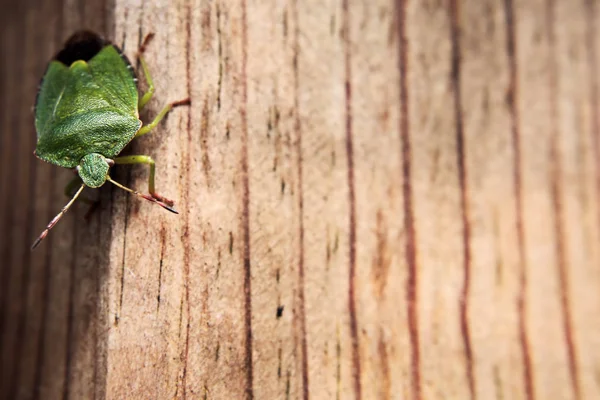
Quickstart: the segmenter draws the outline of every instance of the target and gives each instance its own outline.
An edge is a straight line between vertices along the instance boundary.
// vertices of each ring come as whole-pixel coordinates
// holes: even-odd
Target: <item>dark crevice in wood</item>
[[[568,357],[569,373],[574,394],[577,400],[581,398],[578,380],[578,374],[577,357],[573,335],[572,318],[570,311],[570,297],[569,278],[567,270],[568,266],[566,244],[563,242],[566,240],[564,222],[564,211],[562,201],[561,164],[557,141],[559,139],[555,137],[552,143],[548,160],[551,170],[551,193],[552,201],[555,237],[555,249],[557,260],[557,273],[559,278],[560,290],[559,294],[563,317],[563,326]],[[555,99],[554,95],[551,99]]]
[[[516,51],[516,33],[517,29],[514,18],[513,0],[504,0],[504,6],[506,26],[506,49],[508,58],[509,70],[508,104],[511,124],[511,137],[513,149],[513,178],[515,202],[515,227],[518,252],[519,284],[517,299],[518,324],[520,348],[522,357],[524,390],[527,400],[535,399],[535,390],[533,378],[533,369],[529,339],[527,332],[527,308],[526,297],[528,285],[527,266],[525,252],[525,234],[523,216],[522,169],[522,159],[520,125],[520,115],[518,105],[519,88],[518,81],[518,61]]]
[[[28,304],[31,282],[31,252],[29,248],[25,248],[23,254],[22,267],[23,271],[20,291],[21,295],[19,300],[23,308],[16,328],[15,362],[13,368],[14,377],[11,381],[12,387],[9,398],[16,398],[16,391],[19,386],[19,376],[21,372],[21,368],[22,354],[24,350],[26,336],[26,326],[29,320],[28,310],[29,310]],[[28,185],[28,193],[31,198],[28,205],[27,216],[25,224],[26,228],[24,231],[23,243],[30,243],[33,233],[33,226],[35,219],[35,202],[33,199],[35,190],[37,170],[37,161],[35,157],[31,157],[29,161],[30,165],[30,173]]]
[[[166,230],[165,226],[161,226],[160,235],[160,247],[161,249],[160,253],[159,266],[158,283],[157,296],[157,302],[156,313],[158,314],[160,310],[161,298],[162,277],[163,265],[163,260],[165,255],[166,245]]]
[[[5,237],[2,250],[0,251],[2,263],[0,299],[0,350],[0,388],[8,388],[7,394],[11,395],[13,390],[17,389],[15,380],[19,377],[17,368],[20,362],[14,358],[18,356],[16,347],[21,339],[15,335],[12,342],[6,340],[12,336],[7,332],[13,330],[13,318],[17,318],[22,313],[26,306],[19,295],[9,298],[10,286],[15,284],[14,275],[21,274],[24,280],[26,275],[22,271],[23,266],[15,262],[15,238],[12,234]],[[13,228],[16,224],[17,215],[22,209],[19,203],[24,200],[19,196],[27,178],[13,170],[18,164],[18,157],[23,145],[29,138],[22,133],[28,131],[22,125],[24,110],[23,104],[17,101],[18,106],[17,111],[10,115],[10,132],[5,132],[12,138],[9,142],[8,166],[7,170],[11,171],[8,188],[10,195],[4,206],[4,217],[6,222],[4,226]],[[20,3],[16,8],[15,14],[19,16],[19,22],[12,22],[12,29],[17,30],[15,49],[24,49],[26,25],[24,9],[24,4]],[[11,356],[7,364],[5,362],[6,352]],[[15,75],[20,78],[24,72],[19,70]],[[20,88],[15,88],[16,93],[20,93]],[[29,248],[26,246],[22,249],[29,252]],[[9,367],[8,371],[4,370],[5,365]],[[32,238],[27,238],[27,244]],[[17,240],[23,240],[22,236]],[[30,269],[29,265],[24,267]]]
[[[120,284],[119,301],[114,321],[115,325],[118,325],[121,315],[123,303],[124,296],[125,276],[125,263],[127,247],[127,234],[128,222],[130,211],[130,196],[125,196],[125,203],[124,226],[122,256],[120,272]],[[126,181],[129,187],[129,185],[131,178],[131,170],[128,168]]]
[[[359,344],[356,299],[356,211],[355,188],[354,165],[353,133],[352,128],[352,91],[351,46],[349,4],[349,0],[343,0],[344,35],[345,81],[345,140],[347,160],[347,175],[349,211],[349,283],[348,302],[350,322],[350,329],[352,353],[352,372],[353,388],[357,399],[360,400],[362,395],[361,390],[361,380],[360,349]]]
[[[96,268],[93,269],[94,278],[95,302],[93,307],[95,323],[90,324],[93,338],[93,386],[94,400],[98,397],[104,399],[106,394],[98,396],[99,392],[105,393],[106,373],[105,366],[107,361],[106,342],[102,342],[100,333],[104,328],[105,318],[107,315],[101,305],[105,304],[102,297],[101,289],[107,270],[105,267],[108,263],[108,255],[110,251],[110,242],[109,238],[102,238],[102,223],[103,219],[99,209],[96,212],[96,238],[103,243],[105,251],[99,251],[95,252],[94,256]]]
[[[243,0],[241,1],[242,15],[242,45],[241,78],[242,104],[240,109],[242,136],[242,160],[241,160],[243,187],[242,221],[243,237],[243,249],[244,293],[243,293],[245,313],[244,321],[245,327],[245,350],[246,396],[249,400],[254,398],[253,387],[253,361],[252,308],[251,273],[250,228],[250,213],[249,209],[250,201],[248,147],[248,127],[247,118],[248,96],[247,65],[248,43],[247,2]]]
[[[25,247],[22,254],[21,269],[23,270],[21,279],[20,294],[18,301],[21,307],[21,314],[17,317],[16,330],[16,338],[14,358],[14,362],[12,366],[12,376],[10,380],[9,398],[13,399],[17,397],[20,386],[21,368],[26,337],[26,332],[29,313],[28,301],[29,297],[31,281],[31,266],[32,253],[29,248]],[[28,243],[32,240],[35,211],[35,189],[38,163],[36,157],[30,156],[28,161],[29,165],[27,178],[21,177],[22,181],[27,181],[27,185],[23,185],[27,188],[25,199],[28,200],[22,243]],[[30,148],[35,148],[34,135],[25,135],[25,143],[28,142]],[[40,53],[40,44],[39,42],[35,44],[34,54],[27,54],[25,55],[36,60],[36,56]],[[25,127],[24,132],[31,133],[29,127]],[[27,29],[27,20],[23,25],[23,29]]]
[[[301,351],[302,399],[309,400],[309,387],[308,358],[306,324],[305,295],[305,283],[304,224],[303,162],[302,137],[299,108],[299,92],[300,88],[299,81],[298,59],[300,51],[299,44],[299,39],[300,33],[297,3],[298,0],[294,0],[293,4],[294,34],[294,59],[293,63],[294,75],[294,108],[295,112],[294,125],[296,140],[298,187],[298,209],[299,237],[298,250],[299,258],[298,262],[299,310],[301,342]],[[282,193],[285,186],[282,181]],[[283,311],[283,306],[281,306],[281,314]],[[281,315],[278,308],[278,316]]]
[[[466,165],[466,148],[464,135],[461,90],[461,65],[460,42],[460,11],[458,0],[451,0],[450,4],[451,10],[451,19],[450,30],[452,55],[451,62],[451,72],[453,92],[454,114],[456,141],[456,151],[460,197],[460,203],[462,224],[463,248],[463,268],[464,272],[463,285],[459,300],[460,326],[465,354],[467,380],[471,399],[476,399],[472,348],[469,321],[469,300],[471,272],[471,255],[470,246],[471,232],[469,216],[468,185],[468,173]]]
[[[222,85],[224,64],[223,53],[223,46],[222,42],[223,40],[221,26],[221,18],[220,1],[217,1],[216,5],[217,27],[218,50],[217,54],[219,63],[218,70],[217,96],[217,110],[220,111],[221,107],[221,103]]]
[[[54,243],[52,234],[46,240],[46,252],[43,265],[42,293],[40,294],[41,302],[41,315],[40,330],[38,336],[37,343],[36,369],[35,369],[33,385],[34,391],[34,400],[37,400],[41,398],[42,375],[44,370],[46,358],[46,343],[45,336],[48,324],[48,307],[50,300],[50,291],[52,279],[51,272],[52,258]],[[54,196],[48,195],[48,204],[47,219],[51,220],[54,214],[52,208],[54,201]],[[57,181],[57,168],[51,170],[50,187],[53,188]]]
[[[190,292],[190,257],[191,246],[190,233],[190,209],[186,207],[183,217],[184,223],[182,239],[183,251],[183,264],[184,294],[187,320],[186,322],[183,355],[183,365],[181,383],[182,396],[184,400],[187,398],[187,378],[189,354],[191,315]],[[187,2],[186,19],[186,52],[185,56],[186,70],[187,97],[192,100],[192,68],[191,64],[192,44],[191,24],[192,12],[190,2]],[[192,125],[193,107],[190,107],[187,120],[187,149],[185,161],[186,168],[189,170],[192,162],[192,155],[191,150],[193,147]],[[185,188],[183,195],[183,200],[184,204],[189,204],[191,183],[191,174],[187,173]],[[182,300],[180,314],[180,333],[181,331],[181,322],[183,319],[183,297]]]
[[[596,4],[595,0],[586,0],[586,41],[588,52],[588,63],[590,82],[591,134],[593,146],[593,153],[595,162],[596,172],[595,185],[596,183],[596,202],[600,201],[600,104],[598,92],[599,88],[597,53],[596,46],[597,44],[596,39],[597,31],[595,22],[596,8]],[[597,228],[600,228],[600,207],[597,212]]]
[[[70,268],[68,295],[67,316],[67,331],[65,339],[65,363],[62,400],[68,400],[70,395],[69,391],[71,380],[71,373],[73,350],[75,347],[75,335],[74,331],[75,309],[76,305],[74,300],[76,287],[75,278],[76,280],[77,258],[78,247],[77,220],[77,209],[73,209],[73,233],[71,247],[72,245],[71,252],[72,256]]]
[[[11,263],[14,245],[12,245],[12,237],[8,236],[2,244],[1,257],[0,259],[5,261],[2,269],[0,297],[0,344],[3,348],[3,352],[12,352],[13,344],[5,342],[11,321],[9,320],[11,312],[10,309],[14,307],[8,300],[9,288],[12,281],[12,275],[20,269]],[[10,116],[10,135],[12,139],[9,143],[9,148],[14,149],[8,153],[8,165],[12,166],[16,165],[18,151],[21,147],[21,140],[24,139],[24,135],[20,135],[20,114],[17,112]],[[19,174],[12,173],[9,180],[10,182],[8,186],[11,194],[8,204],[3,211],[5,220],[4,226],[11,227],[15,226],[15,217],[17,206],[17,197],[19,181]],[[4,380],[6,377],[6,371],[4,371],[4,360],[0,358],[0,379]],[[17,49],[23,47],[16,44]],[[22,37],[25,35],[17,35]]]
[[[204,174],[206,181],[206,187],[209,188],[211,187],[211,160],[209,154],[209,146],[208,139],[209,141],[210,123],[210,117],[209,102],[207,98],[205,98],[203,105],[200,124],[200,145],[202,156],[202,170]]]
[[[393,397],[391,388],[392,384],[392,374],[390,370],[390,357],[388,349],[387,350],[388,342],[385,336],[383,327],[380,326],[378,334],[378,354],[381,360],[382,369],[382,373],[381,386],[382,386],[381,393],[383,399],[387,400],[391,400]]]
[[[408,45],[406,29],[406,18],[407,0],[396,0],[395,4],[398,32],[399,55],[398,59],[399,73],[400,109],[399,130],[401,146],[402,167],[401,174],[403,186],[403,201],[405,241],[405,253],[407,268],[406,294],[409,338],[410,342],[410,361],[412,400],[421,400],[420,355],[418,325],[419,321],[418,314],[418,294],[417,290],[418,280],[414,218],[412,185],[411,176],[411,146],[409,126],[408,67]]]
[[[573,392],[576,400],[581,399],[578,375],[577,354],[573,332],[573,322],[571,317],[569,278],[567,270],[568,266],[565,229],[564,224],[564,212],[563,205],[564,189],[562,179],[562,157],[559,149],[561,134],[559,126],[560,120],[558,101],[558,63],[556,51],[555,10],[555,0],[546,0],[546,21],[549,44],[550,56],[549,62],[550,78],[549,86],[550,92],[550,118],[552,122],[551,145],[548,161],[550,172],[551,197],[553,212],[553,221],[555,237],[555,249],[557,261],[557,271],[560,288],[559,294],[563,318],[563,327],[567,351],[570,379]]]

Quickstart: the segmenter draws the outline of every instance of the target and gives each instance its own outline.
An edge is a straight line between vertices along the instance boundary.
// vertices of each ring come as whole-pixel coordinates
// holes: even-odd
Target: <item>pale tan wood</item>
[[[598,4],[586,1],[452,1],[444,3],[408,1],[268,2],[179,0],[83,2],[78,0],[31,0],[3,8],[0,89],[0,397],[8,399],[203,399],[353,399],[591,399],[599,397],[600,273],[600,145]],[[86,205],[75,206],[33,254],[28,244],[66,201],[62,189],[72,174],[32,158],[35,141],[31,105],[46,62],[74,30],[85,27],[101,32],[121,46],[132,61],[145,34],[156,33],[145,54],[157,89],[142,117],[147,122],[167,103],[189,97],[192,106],[176,108],[156,131],[135,141],[127,152],[151,155],[157,162],[157,190],[176,201],[178,217],[109,186],[98,191],[101,206],[86,220]],[[114,179],[145,191],[146,168],[116,168]]]

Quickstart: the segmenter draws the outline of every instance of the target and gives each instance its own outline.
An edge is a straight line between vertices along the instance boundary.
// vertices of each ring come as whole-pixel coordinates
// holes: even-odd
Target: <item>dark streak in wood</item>
[[[75,284],[77,264],[78,237],[77,233],[78,227],[77,219],[78,215],[78,209],[73,209],[73,216],[74,214],[73,223],[72,247],[71,251],[72,257],[70,269],[68,306],[67,313],[67,332],[65,340],[65,368],[64,373],[63,400],[67,400],[71,397],[69,392],[71,379],[71,371],[73,351],[75,347],[75,335],[74,331],[75,319],[75,294],[76,282]]]
[[[184,296],[182,296],[180,300],[179,316],[178,323],[178,339],[182,338],[181,337],[182,328],[183,316],[183,312]]]
[[[387,234],[388,228],[382,211],[378,210],[376,216],[376,253],[373,260],[372,267],[372,281],[374,288],[374,296],[380,304],[384,298],[392,262]],[[381,395],[385,399],[391,399],[391,381],[389,359],[383,327],[387,324],[385,320],[381,320],[378,341],[379,365],[381,369],[381,376],[380,383],[382,387]]]
[[[589,53],[588,58],[588,64],[591,87],[590,93],[591,117],[591,132],[594,158],[596,163],[596,196],[597,202],[600,198],[600,104],[598,92],[599,88],[597,53],[596,46],[596,39],[597,31],[595,21],[596,11],[596,1],[592,0],[586,0],[586,47]],[[598,229],[600,227],[600,209],[598,209],[597,222]]]
[[[121,264],[121,268],[119,302],[114,322],[117,326],[120,319],[124,297],[125,273],[125,262],[127,246],[127,233],[128,223],[130,211],[130,196],[125,196],[125,208],[124,223],[122,257]],[[129,168],[126,172],[127,176],[126,180],[128,184],[131,179],[131,171]]]
[[[201,11],[200,23],[202,34],[201,33],[202,41],[202,47],[203,51],[207,51],[211,48],[212,36],[212,30],[211,11],[210,7],[208,10],[205,9]]]
[[[103,286],[102,282],[107,274],[107,270],[105,267],[108,263],[110,242],[112,238],[109,236],[105,242],[102,250],[96,252],[94,261],[96,266],[93,271],[95,287],[94,288],[94,323],[92,328],[93,344],[93,376],[92,380],[94,388],[93,393],[94,393],[93,400],[97,398],[106,399],[106,387],[103,383],[106,382],[108,357],[107,350],[107,337],[102,332],[106,326],[104,317],[107,317],[107,313],[103,312],[100,304],[105,304],[102,291]],[[103,226],[101,212],[96,212],[96,238],[102,238]]]
[[[563,327],[568,355],[569,371],[572,387],[576,399],[581,399],[578,378],[578,374],[577,357],[573,335],[572,318],[570,312],[570,298],[569,279],[567,271],[568,263],[566,256],[567,249],[564,241],[566,237],[564,226],[564,213],[561,196],[562,191],[561,176],[561,159],[558,148],[558,138],[554,137],[548,160],[551,170],[551,191],[555,236],[555,249],[557,260],[557,269],[560,285],[560,298],[563,317]],[[556,96],[550,97],[554,100]]]
[[[551,185],[551,194],[553,211],[555,238],[555,249],[557,260],[557,273],[559,278],[561,306],[563,317],[563,326],[568,356],[569,371],[573,393],[576,399],[581,399],[578,375],[577,354],[574,341],[572,317],[570,313],[570,295],[567,254],[565,229],[564,224],[564,211],[562,202],[563,188],[561,177],[562,173],[562,158],[559,148],[560,136],[559,123],[560,119],[558,105],[558,64],[556,50],[556,40],[554,8],[555,4],[554,0],[546,0],[546,20],[550,50],[550,83],[549,81],[551,109],[550,117],[552,121],[552,140],[548,163],[550,167]]]
[[[218,0],[216,4],[217,27],[218,49],[218,54],[219,66],[218,73],[217,96],[217,110],[221,110],[221,94],[222,90],[223,70],[223,62],[224,64],[223,55],[222,35],[221,26],[221,16],[220,3]]]
[[[37,400],[41,398],[41,393],[42,375],[45,365],[46,347],[45,334],[47,329],[48,319],[48,307],[50,299],[50,290],[52,277],[51,272],[52,252],[54,245],[52,235],[46,238],[46,253],[44,259],[43,274],[42,283],[43,281],[42,291],[40,295],[42,302],[40,329],[38,335],[38,343],[36,359],[36,367],[34,375],[33,386],[34,390],[33,399]],[[48,198],[48,220],[52,219],[54,214],[52,206],[54,202],[54,197],[50,195]],[[55,187],[56,179],[57,169],[53,167],[50,177],[50,187]]]
[[[411,147],[409,127],[408,68],[408,44],[406,36],[406,16],[407,0],[396,0],[396,13],[399,41],[399,86],[401,107],[400,112],[399,129],[401,145],[403,187],[405,244],[407,270],[406,295],[411,357],[411,379],[412,399],[421,400],[420,354],[418,328],[418,294],[417,289],[418,281],[413,204],[411,174]]]
[[[181,296],[180,303],[179,315],[178,328],[178,340],[182,339],[181,338],[182,327],[183,317],[183,311],[184,297],[186,296]],[[184,382],[183,380],[184,376],[182,376],[182,385],[179,385],[179,383],[176,383],[175,388],[175,392],[173,396],[173,398],[178,398],[178,394],[179,392],[180,386],[184,386]],[[185,369],[186,365],[184,363],[184,368],[183,372],[186,373]]]
[[[166,247],[166,230],[165,226],[161,226],[160,235],[160,240],[161,246],[159,266],[158,284],[157,299],[157,305],[156,312],[158,313],[160,308],[161,296],[162,279],[163,261],[165,253]]]
[[[341,350],[340,331],[339,324],[336,327],[336,348],[335,346],[336,352],[336,400],[341,400]]]
[[[209,155],[208,141],[210,128],[209,108],[208,99],[205,99],[202,111],[201,121],[200,136],[200,142],[202,153],[202,167],[206,181],[206,185],[210,187],[210,179],[211,163]]]
[[[183,249],[183,257],[184,293],[181,301],[180,318],[180,333],[183,319],[183,302],[185,298],[186,315],[187,319],[186,323],[183,354],[183,366],[181,382],[182,396],[185,400],[187,396],[187,374],[189,355],[190,327],[191,310],[190,299],[190,255],[191,247],[189,230],[190,228],[190,212],[188,207],[183,214],[184,222],[182,239]],[[192,65],[191,67],[192,42],[191,25],[192,11],[190,2],[186,2],[186,38],[185,42],[186,46],[185,51],[187,98],[192,99]],[[187,153],[185,159],[186,181],[183,199],[184,204],[189,204],[191,183],[191,171],[193,140],[192,132],[193,108],[190,106],[187,121],[186,131],[187,137]]]
[[[376,298],[380,301],[383,299],[387,285],[392,261],[389,249],[389,245],[387,235],[388,230],[382,210],[378,210],[376,216],[376,228],[375,232],[376,238],[376,252],[372,264],[372,281]]]
[[[11,264],[14,245],[12,245],[12,237],[8,234],[6,238],[1,244],[2,248],[0,251],[0,260],[3,260],[2,273],[0,277],[0,285],[2,285],[0,292],[0,348],[5,352],[12,352],[13,344],[6,341],[7,334],[9,330],[7,327],[11,324],[10,318],[11,310],[15,305],[10,303],[8,297],[10,284],[13,280],[12,278],[13,274],[19,271],[18,266]],[[19,134],[21,128],[20,119],[20,112],[15,112],[10,115],[10,128],[8,146],[13,150],[8,152],[8,166],[14,166],[18,164],[17,162],[18,149],[22,149],[21,140],[26,139],[25,135]],[[4,207],[4,222],[3,226],[12,230],[15,225],[16,213],[18,209],[15,205],[17,203],[19,186],[19,174],[13,172],[10,176],[8,188],[12,194],[11,198],[6,200]],[[14,47],[19,50],[24,45],[19,41],[25,37],[22,32],[17,32],[17,42]],[[0,358],[0,379],[5,380],[4,367],[4,357]],[[12,29],[17,26],[24,30],[25,22],[18,22],[13,25]],[[18,4],[14,14],[21,16],[24,12],[18,7],[22,4]]]
[[[299,236],[298,251],[299,257],[298,264],[299,310],[301,342],[302,384],[302,396],[304,400],[309,400],[309,375],[306,324],[305,295],[304,235],[304,213],[303,170],[302,133],[299,108],[299,76],[298,59],[300,51],[299,42],[300,31],[297,4],[297,0],[293,1],[294,37],[294,60],[293,64],[294,70],[294,106],[295,112],[294,125],[296,140],[297,166],[298,182],[298,212]],[[285,183],[282,179],[282,195],[285,188]],[[281,314],[283,311],[283,306],[281,306]],[[287,22],[286,17],[283,22]],[[277,113],[277,122],[279,118]]]
[[[349,281],[348,304],[349,312],[352,355],[352,372],[353,388],[357,399],[360,400],[362,396],[361,379],[360,353],[356,304],[356,212],[354,166],[354,157],[352,123],[352,91],[351,48],[349,0],[343,0],[342,6],[343,10],[344,26],[344,34],[343,38],[344,44],[345,78],[345,112],[346,122],[345,126],[346,134],[345,139],[347,158],[347,174],[349,197],[349,266],[348,277]]]
[[[519,273],[519,291],[517,297],[519,340],[521,349],[523,370],[523,377],[526,399],[531,400],[535,399],[535,390],[533,378],[533,368],[526,321],[527,313],[526,297],[528,284],[527,273],[527,266],[525,254],[525,235],[523,217],[523,199],[521,170],[522,172],[522,160],[520,126],[520,117],[518,105],[519,92],[518,79],[518,61],[516,51],[516,26],[514,22],[514,15],[513,0],[504,0],[507,36],[506,41],[506,49],[509,67],[508,105],[511,119],[511,132],[514,157],[513,166],[513,177],[515,201],[515,211],[516,215],[515,226],[517,237]]]
[[[501,287],[503,283],[504,269],[503,261],[501,253],[501,245],[500,241],[501,235],[499,225],[499,221],[498,210],[494,208],[493,217],[493,226],[494,258],[495,272],[494,277],[496,287]]]
[[[278,351],[278,364],[277,373],[278,379],[280,379],[282,375],[282,352],[281,341],[279,342]]]
[[[379,335],[378,340],[378,352],[382,369],[382,378],[380,382],[382,387],[381,394],[381,398],[387,400],[392,399],[391,382],[392,380],[389,362],[389,357],[385,339],[383,327],[380,327]]]
[[[21,268],[23,268],[20,292],[21,294],[19,301],[22,308],[17,324],[14,362],[13,367],[13,375],[10,381],[9,398],[13,399],[17,398],[18,388],[20,387],[21,363],[23,359],[23,353],[25,345],[25,338],[27,324],[29,320],[29,312],[28,301],[30,292],[31,276],[31,257],[32,253],[29,249],[25,249],[22,254]],[[30,155],[29,160],[29,172],[26,198],[29,199],[27,209],[25,223],[24,236],[21,241],[26,244],[31,240],[33,233],[33,226],[35,211],[35,189],[38,163],[36,157]],[[28,138],[34,138],[32,131],[32,135],[25,136],[29,143],[31,148],[35,148],[35,142]],[[39,43],[36,43],[35,54],[40,54]],[[26,132],[31,129],[25,128]]]
[[[6,327],[8,323],[8,291],[11,272],[11,267],[8,256],[8,250],[10,247],[10,235],[3,235],[0,245],[0,259],[5,260],[0,267],[0,346],[2,346],[2,354],[7,346],[5,343],[5,336],[7,332]],[[8,232],[12,225],[11,221],[12,207],[5,203],[11,204],[7,198],[3,203],[3,207],[0,211],[2,214],[2,225],[4,232]],[[19,135],[13,134],[5,134],[9,137],[5,141],[7,148],[13,148],[12,144],[15,137],[19,138]],[[9,177],[2,178],[10,181],[8,187],[13,188],[13,182],[18,174],[13,174]],[[0,384],[5,379],[3,364],[0,359]],[[8,158],[7,165],[11,165],[12,159],[16,153],[15,151],[10,151],[6,158]],[[13,120],[17,117],[12,115],[7,117]],[[13,121],[8,124],[14,127]],[[11,129],[13,133],[18,131]]]
[[[460,192],[460,204],[462,220],[463,240],[463,268],[464,272],[463,285],[459,301],[460,315],[460,324],[465,354],[466,372],[470,396],[472,399],[476,399],[473,360],[469,322],[469,301],[471,270],[470,233],[468,192],[469,194],[466,161],[466,153],[463,123],[461,89],[460,20],[460,12],[458,0],[450,0],[451,16],[450,32],[452,53],[451,70],[453,93],[456,146],[457,163]]]
[[[288,369],[286,376],[286,383],[285,396],[286,400],[288,400],[290,399],[291,389],[291,373]]]
[[[282,33],[284,40],[287,38],[288,34],[288,17],[287,8],[284,8],[282,15]],[[295,4],[294,7],[296,6]]]
[[[9,128],[10,124],[9,122],[13,114],[9,109],[10,98],[11,94],[10,86],[11,82],[5,78],[11,74],[11,67],[15,68],[17,65],[10,65],[11,63],[6,62],[0,64],[0,81],[2,92],[0,95],[0,110],[2,110],[0,116],[0,122],[2,122],[2,130]],[[3,340],[4,324],[4,317],[8,283],[6,279],[6,275],[9,268],[9,263],[5,262],[0,265],[0,386],[4,387],[3,383],[5,378],[3,364],[1,360],[5,349]],[[5,256],[5,249],[8,247],[9,233],[8,217],[9,213],[9,196],[0,196],[0,256]],[[9,189],[8,181],[12,171],[8,169],[10,153],[0,158],[0,191],[5,194]],[[0,34],[5,41],[12,41],[12,37],[9,37],[8,30],[13,27],[6,22],[7,17],[11,14],[6,9],[0,16]],[[0,138],[0,148],[12,149],[11,143],[12,138],[16,135],[6,132]],[[12,49],[7,49],[5,45],[3,49],[8,55]]]
[[[248,105],[248,87],[247,74],[248,38],[247,5],[246,0],[241,0],[242,16],[242,46],[241,79],[242,103],[240,109],[242,136],[242,160],[241,160],[243,187],[242,221],[243,237],[243,255],[245,316],[244,320],[245,328],[245,349],[246,395],[248,399],[254,399],[253,386],[253,357],[252,312],[251,271],[250,226],[250,213],[249,209],[250,201],[249,174],[248,137],[247,109]]]

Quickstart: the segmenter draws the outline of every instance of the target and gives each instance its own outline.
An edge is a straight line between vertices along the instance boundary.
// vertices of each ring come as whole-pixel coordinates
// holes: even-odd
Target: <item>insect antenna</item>
[[[108,176],[107,175],[107,180],[109,181],[116,186],[120,188],[147,200],[157,204],[169,211],[178,214],[176,210],[165,203],[154,198],[148,195],[143,194],[124,186],[121,184],[113,180]]]
[[[45,229],[39,236],[35,241],[31,247],[31,250],[34,250],[39,244],[47,235],[54,226],[62,217],[71,206],[84,189],[85,185],[86,184],[82,184],[73,197],[50,222]]]

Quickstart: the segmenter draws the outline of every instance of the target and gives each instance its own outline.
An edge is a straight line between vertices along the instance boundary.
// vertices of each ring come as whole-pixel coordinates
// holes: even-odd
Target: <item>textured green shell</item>
[[[112,44],[108,44],[87,62],[82,60],[75,61],[69,66],[55,60],[50,62],[41,84],[35,108],[35,124],[37,135],[36,155],[42,160],[67,168],[75,168],[84,156],[91,153],[97,153],[109,158],[116,157],[131,140],[141,126],[138,113],[138,93],[135,78],[127,62]]]

